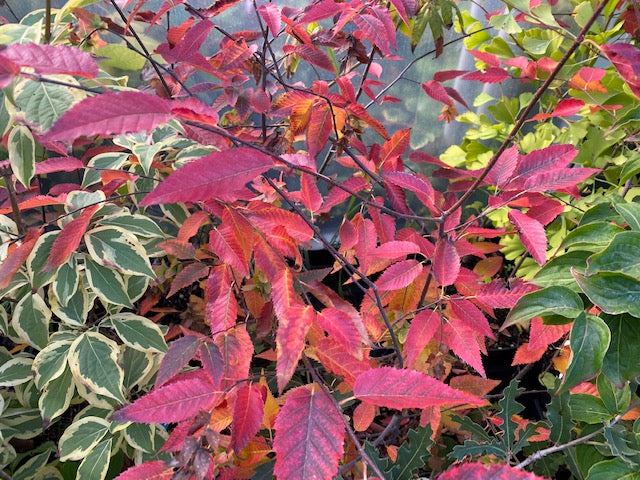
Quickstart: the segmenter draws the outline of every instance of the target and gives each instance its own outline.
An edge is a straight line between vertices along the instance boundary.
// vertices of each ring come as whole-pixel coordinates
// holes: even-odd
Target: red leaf
[[[275,3],[269,3],[265,5],[263,4],[258,7],[258,12],[269,28],[269,29],[274,37],[278,35],[281,27],[281,17],[280,10]]]
[[[412,241],[396,241],[392,240],[381,245],[371,252],[370,253],[371,256],[377,258],[391,259],[393,260],[406,257],[407,255],[420,253],[420,247]]]
[[[423,310],[416,315],[412,320],[408,331],[403,353],[405,354],[407,366],[411,367],[424,348],[432,338],[440,325],[440,317],[436,311],[430,310]]]
[[[390,138],[385,128],[382,123],[373,117],[369,114],[365,107],[359,104],[349,104],[347,107],[348,112],[352,115],[364,121],[370,125],[380,136],[386,140]]]
[[[57,196],[43,195],[38,195],[34,197],[28,199],[18,204],[19,211],[21,211],[44,206],[56,205],[60,205],[65,204],[66,194],[64,193]],[[4,214],[12,212],[12,207],[7,207],[0,209],[0,214]]]
[[[513,174],[518,164],[519,156],[516,145],[505,150],[485,178],[487,182],[499,188],[506,184]]]
[[[306,136],[308,146],[309,154],[313,159],[323,149],[333,129],[333,123],[331,111],[327,104],[323,103],[315,106],[311,111],[310,119],[307,128]]]
[[[175,239],[169,239],[164,241],[157,244],[158,247],[162,249],[169,254],[181,260],[190,260],[195,258],[196,252],[195,248],[190,242],[186,241],[182,241]]]
[[[217,345],[209,340],[202,343],[199,349],[199,357],[202,364],[202,368],[203,372],[211,382],[214,387],[218,389],[221,384],[224,368],[224,360],[221,352]]]
[[[437,101],[446,105],[452,105],[453,103],[448,93],[442,85],[438,82],[434,80],[430,80],[422,83],[422,87],[425,92],[432,98]]]
[[[176,293],[181,289],[191,285],[198,280],[207,276],[209,272],[209,268],[207,265],[200,263],[192,263],[187,265],[174,277],[169,291],[166,297],[170,297]]]
[[[523,343],[517,349],[511,364],[511,366],[528,364],[536,362],[541,359],[544,354],[547,350],[547,346],[540,346],[533,348],[530,345],[530,343]]]
[[[275,229],[283,227],[290,236],[301,242],[307,242],[311,240],[314,234],[313,230],[305,221],[305,220],[295,213],[263,202],[253,202],[249,204],[249,215],[254,224],[264,231],[270,233]]]
[[[429,207],[434,205],[434,191],[431,185],[417,176],[404,172],[387,172],[384,176],[387,181],[395,185],[409,190],[414,193],[425,206]]]
[[[581,89],[588,92],[595,92],[607,93],[607,88],[600,82],[606,73],[606,70],[600,68],[584,67],[572,76],[569,82],[569,87],[577,89]]]
[[[187,164],[174,172],[140,202],[140,206],[146,206],[164,203],[205,201],[215,198],[236,200],[234,194],[244,189],[245,185],[258,175],[266,171],[274,164],[270,156],[250,148],[240,147],[232,151],[214,152],[202,158]],[[230,162],[230,154],[234,160]]]
[[[39,45],[34,43],[22,44],[17,43],[8,46],[1,52],[0,56],[22,67],[33,68],[36,74],[66,74],[94,78],[98,73],[98,66],[95,60],[86,52],[78,48],[62,45]]]
[[[76,104],[62,115],[48,132],[40,138],[42,142],[62,141],[72,141],[81,136],[120,134],[141,131],[148,131],[163,123],[168,122],[172,117],[169,102],[156,96],[140,92],[128,91],[124,91],[116,93],[106,93],[87,98]]]
[[[395,42],[395,38],[393,39],[389,38],[384,24],[381,20],[374,16],[369,14],[362,14],[354,16],[354,22],[360,30],[357,31],[365,38],[369,40],[374,46],[378,47],[383,54],[384,55],[390,54],[389,46]]]
[[[129,468],[118,476],[115,480],[171,480],[174,474],[173,468],[166,465],[164,461],[160,460],[146,462]]]
[[[557,325],[547,325],[542,321],[541,317],[536,317],[531,320],[529,339],[529,349],[536,349],[540,347],[547,347],[561,339],[563,336],[571,330],[571,324]]]
[[[336,342],[332,339],[324,337],[315,347],[314,350],[316,355],[324,367],[333,374],[341,376],[348,385],[353,386],[357,376],[361,373],[370,369],[370,365],[366,359],[359,359],[354,356],[352,351],[347,350],[344,346]]]
[[[133,421],[143,423],[166,423],[177,422],[196,416],[199,411],[209,409],[219,400],[221,392],[216,390],[212,384],[206,380],[197,377],[193,377],[186,380],[178,380],[151,391],[131,404],[115,412],[111,418],[117,421]]]
[[[542,477],[536,476],[535,474],[517,469],[507,465],[486,465],[482,463],[469,463],[452,467],[438,477],[438,480],[546,480]]]
[[[0,55],[3,61],[0,64],[0,88],[4,88],[8,86],[12,82],[14,78],[20,71],[20,67],[16,64],[7,59],[4,58]]]
[[[79,216],[64,226],[60,233],[53,242],[50,255],[45,266],[45,271],[52,271],[67,261],[71,255],[78,247],[86,231],[94,213],[100,208],[100,205],[91,205],[83,210]]]
[[[232,229],[223,224],[220,228],[215,228],[209,232],[209,246],[214,253],[218,256],[221,261],[230,265],[243,277],[247,276],[249,272],[247,260],[242,249],[237,240]]]
[[[590,168],[568,168],[566,169],[542,172],[528,178],[524,184],[524,189],[530,192],[542,192],[552,190],[564,190],[573,188],[579,183],[587,179],[593,175],[600,172],[600,169]]]
[[[501,63],[499,58],[494,54],[486,52],[474,50],[469,51],[472,56],[481,61],[490,67],[500,67]]]
[[[519,180],[518,185],[522,184],[529,179],[532,175],[566,167],[571,162],[578,152],[573,145],[567,144],[552,145],[543,149],[533,151],[530,153],[521,157],[514,176],[514,180]]]
[[[311,44],[300,44],[295,46],[289,45],[285,45],[283,48],[284,53],[294,53],[311,64],[329,71],[330,72],[335,74],[335,67],[331,60],[327,55],[327,54],[318,48]]]
[[[393,134],[391,138],[384,143],[380,152],[380,165],[384,164],[388,160],[404,154],[409,146],[411,131],[408,127],[407,129],[402,129]]]
[[[600,47],[618,71],[622,77],[627,83],[636,97],[640,98],[640,49],[629,43],[616,43],[612,44],[605,44]]]
[[[12,279],[27,258],[31,252],[42,231],[37,229],[32,229],[23,243],[8,254],[0,265],[0,289],[6,288],[10,283]]]
[[[322,479],[331,480],[337,473],[339,460],[343,457],[345,430],[341,414],[328,396],[315,384],[297,388],[289,392],[275,422],[275,438],[273,446],[276,456],[274,474],[279,480]]]
[[[156,377],[155,388],[157,389],[170,380],[182,370],[194,357],[199,347],[200,343],[199,338],[193,335],[189,335],[175,340],[169,344],[169,348],[162,360]]]
[[[450,320],[454,317],[462,324],[466,327],[486,337],[494,339],[495,337],[487,319],[483,313],[474,305],[469,300],[462,298],[451,298],[449,302],[450,311],[449,312],[449,316]]]
[[[215,342],[221,351],[222,357],[225,361],[222,387],[225,388],[236,383],[237,381],[246,379],[248,377],[251,360],[254,351],[254,347],[251,338],[245,328],[239,325],[235,328],[215,337]]]
[[[485,304],[492,308],[512,308],[523,295],[536,290],[535,286],[521,282],[515,284],[509,290],[500,280],[496,280],[483,286],[480,291],[476,294],[476,298]]]
[[[316,212],[322,207],[323,198],[318,188],[316,181],[316,177],[310,174],[302,172],[300,178],[301,186],[300,199],[304,206],[311,212]]]
[[[569,98],[561,101],[556,106],[552,113],[541,113],[537,114],[527,121],[544,120],[549,118],[575,115],[585,104],[582,100],[573,98]]]
[[[361,373],[357,378],[353,390],[354,396],[364,402],[393,409],[414,408],[424,408],[436,406],[459,404],[484,405],[484,401],[478,398],[454,389],[440,381],[421,372],[405,369],[398,369],[391,367],[380,367]]]
[[[352,320],[352,316],[346,312],[334,307],[329,307],[317,313],[316,319],[321,328],[326,331],[331,339],[341,344],[347,350],[353,353],[356,353],[356,357],[362,358],[362,351],[361,338],[358,329]]]
[[[458,357],[473,368],[484,377],[486,376],[481,356],[481,352],[484,348],[484,337],[476,331],[469,328],[456,317],[451,316],[448,320],[448,322],[443,325],[441,330],[442,340]]]
[[[424,268],[422,264],[416,260],[411,259],[398,262],[386,269],[377,281],[375,282],[377,287],[380,291],[393,290],[398,290],[406,287],[418,277]]]
[[[453,284],[456,280],[460,271],[460,259],[455,246],[449,238],[438,239],[432,260],[432,271],[435,279],[440,285],[445,286]]]
[[[438,83],[447,81],[458,77],[469,72],[466,70],[445,70],[447,71],[436,72],[433,77],[433,80]]]
[[[157,47],[156,52],[162,55],[165,60],[170,63],[188,62],[198,65],[200,61],[205,59],[198,51],[207,38],[210,32],[214,27],[213,23],[207,20],[201,20],[190,27],[181,40],[171,47],[167,44],[162,44]]]
[[[333,16],[340,12],[344,8],[344,4],[340,4],[336,3],[332,0],[322,0],[306,7],[304,16],[300,19],[299,23],[304,25],[305,24],[322,20]]]
[[[297,305],[288,309],[284,315],[280,314],[276,337],[277,365],[276,365],[278,389],[281,394],[293,375],[300,359],[304,348],[306,335],[312,324],[315,313],[311,306],[297,306]]]
[[[211,333],[213,337],[231,327],[236,323],[238,312],[238,307],[234,292],[230,285],[229,285],[221,291],[219,296],[212,301],[206,303],[205,315],[210,325]]]
[[[476,71],[469,73],[462,77],[463,80],[469,80],[480,81],[484,83],[497,83],[505,81],[509,78],[509,73],[505,70],[501,68],[487,68],[484,72]]]
[[[515,225],[518,230],[520,239],[527,250],[532,256],[536,262],[542,265],[546,262],[546,252],[547,240],[544,228],[540,222],[529,217],[525,214],[517,210],[510,210],[508,214],[509,220]]]
[[[233,409],[233,415],[231,441],[231,447],[237,455],[258,432],[261,426],[264,412],[263,386],[258,384],[243,384],[236,392],[235,401]]]
[[[38,175],[63,171],[70,172],[84,168],[84,164],[79,160],[73,157],[57,157],[53,158],[50,158],[41,162],[36,163],[35,172]]]

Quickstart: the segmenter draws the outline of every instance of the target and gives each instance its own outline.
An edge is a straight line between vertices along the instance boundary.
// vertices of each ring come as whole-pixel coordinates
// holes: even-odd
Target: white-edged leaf
[[[124,345],[121,348],[121,362],[124,372],[124,377],[123,384],[126,391],[130,390],[144,380],[154,366],[153,355],[149,352],[143,352]]]
[[[85,266],[87,278],[92,289],[98,296],[102,300],[107,303],[124,306],[130,308],[133,306],[127,294],[125,284],[119,273],[115,271],[98,264],[85,256]]]
[[[66,325],[72,327],[81,327],[85,325],[91,306],[91,302],[87,291],[80,282],[80,288],[77,288],[75,292],[68,300],[66,305],[62,305],[54,295],[49,295],[49,300],[52,312],[57,317]]]
[[[167,346],[160,328],[150,320],[144,317],[131,313],[119,313],[110,317],[110,320],[116,331],[124,343],[135,349],[143,351],[160,352],[167,352]]]
[[[152,453],[154,446],[154,435],[155,425],[151,424],[131,423],[125,427],[124,434],[125,438],[130,445],[137,449],[148,453]]]
[[[31,284],[34,290],[36,290],[50,283],[56,272],[56,270],[45,271],[45,266],[50,255],[52,246],[60,231],[54,231],[45,233],[39,237],[33,249],[27,258],[26,264],[28,273],[31,278]]]
[[[10,387],[24,383],[25,383],[33,378],[32,367],[33,359],[22,357],[16,357],[0,365],[0,387]]]
[[[75,258],[73,255],[67,261],[58,268],[57,274],[53,282],[53,290],[58,301],[62,306],[66,306],[69,300],[76,292],[78,288],[78,284],[79,274]]]
[[[89,416],[73,422],[65,431],[60,438],[59,443],[59,447],[60,461],[75,461],[82,460],[104,437],[109,431],[109,427],[110,423],[105,419],[93,416]]]
[[[62,374],[48,383],[42,392],[38,400],[38,405],[44,422],[47,426],[54,419],[66,411],[69,406],[75,392],[75,388],[73,380],[73,376],[69,368],[64,368]]]
[[[75,100],[73,95],[68,88],[53,84],[42,82],[30,81],[25,83],[23,90],[19,93],[16,99],[16,103],[24,113],[27,120],[40,126],[43,131],[49,129],[53,124],[63,113],[69,109]]]
[[[48,344],[49,332],[49,323],[52,313],[41,296],[37,292],[22,298],[15,307],[12,320],[12,326],[21,339],[40,350],[45,348]]]
[[[84,236],[85,243],[91,256],[97,263],[106,267],[113,268],[124,274],[135,275],[144,275],[153,279],[155,276],[144,248],[134,235],[119,227],[107,226],[101,226],[88,231]]]
[[[12,129],[7,142],[7,147],[9,155],[9,159],[12,170],[17,179],[28,189],[35,172],[35,156],[36,144],[30,130],[26,126],[20,125]]]
[[[85,188],[101,181],[101,171],[108,170],[117,170],[121,168],[128,159],[130,154],[126,152],[107,152],[96,155],[88,162],[87,167],[84,171],[83,180],[81,186]]]
[[[96,332],[85,332],[74,341],[69,351],[68,361],[72,372],[77,381],[82,383],[92,392],[112,398],[122,403],[126,402],[121,391],[124,377],[123,371],[118,362],[119,347],[115,342]]]
[[[110,456],[112,443],[112,439],[110,438],[101,442],[93,448],[89,454],[83,460],[78,469],[76,476],[76,480],[105,480],[110,461]]]
[[[155,238],[164,238],[165,234],[157,224],[150,218],[146,216],[138,214],[130,214],[129,213],[106,216],[96,222],[101,225],[107,225],[119,227],[137,236]]]
[[[61,375],[63,373],[67,363],[67,358],[72,341],[66,340],[61,341],[54,341],[45,348],[39,352],[33,362],[32,368],[35,374],[35,384],[38,389],[42,389],[47,383]]]

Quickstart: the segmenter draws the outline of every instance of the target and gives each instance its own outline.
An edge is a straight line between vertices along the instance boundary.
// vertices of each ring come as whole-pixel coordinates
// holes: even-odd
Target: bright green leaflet
[[[97,55],[106,59],[99,61],[101,68],[110,67],[114,67],[121,70],[137,71],[142,69],[146,62],[146,58],[130,49],[126,45],[114,44],[108,44],[94,50]]]
[[[78,460],[82,460],[104,437],[109,431],[109,422],[102,418],[91,416],[93,417],[86,417],[76,421],[69,426],[62,435],[59,442],[60,461]]]
[[[120,273],[132,275],[144,275],[154,279],[155,275],[149,262],[146,252],[134,235],[118,227],[104,226],[92,229],[85,234],[84,239],[92,259],[101,265],[118,270]]]
[[[70,368],[75,378],[92,392],[112,398],[122,403],[126,402],[122,393],[123,371],[118,362],[119,349],[115,342],[96,332],[85,332],[79,338],[75,340],[70,349],[68,359]]]

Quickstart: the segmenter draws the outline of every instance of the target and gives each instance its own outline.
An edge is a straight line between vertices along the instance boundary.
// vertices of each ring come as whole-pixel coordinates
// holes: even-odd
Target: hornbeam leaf
[[[270,156],[250,148],[241,147],[230,151],[214,152],[198,160],[189,163],[174,172],[140,202],[140,206],[146,206],[165,203],[205,201],[215,198],[225,199],[233,196],[244,188],[247,183],[273,166],[273,161]]]
[[[161,353],[166,351],[167,347],[162,332],[158,326],[150,320],[144,317],[131,313],[121,313],[108,317],[119,336],[124,343],[137,350],[155,352]]]
[[[40,235],[41,231],[39,231],[33,236],[34,231],[32,229],[28,238],[23,243],[8,254],[4,259],[0,265],[0,290],[8,287],[15,274],[16,274],[33,249]]]
[[[85,234],[84,239],[90,255],[99,264],[116,270],[125,275],[143,275],[155,280],[155,275],[151,267],[146,251],[134,235],[119,227],[105,226],[92,229]]]
[[[339,459],[343,457],[345,431],[342,418],[332,401],[316,384],[296,388],[289,393],[276,419],[275,426],[276,433],[273,447],[276,453],[274,473],[278,480],[319,479],[332,479],[337,473]]]
[[[153,95],[134,91],[124,91],[116,93],[106,93],[84,99],[75,105],[61,116],[47,133],[40,138],[45,142],[60,141],[72,141],[81,136],[120,134],[141,131],[148,131],[163,123],[171,121],[172,115],[169,102]]]
[[[436,379],[418,371],[388,367],[380,367],[363,372],[357,378],[353,390],[355,397],[364,402],[393,409],[414,408],[424,408],[436,406],[459,404],[484,405],[485,401],[477,397],[464,393],[453,388]]]
[[[33,69],[36,74],[63,74],[81,76],[89,78],[97,77],[98,71],[98,66],[95,60],[86,52],[77,48],[64,45],[41,45],[33,43],[26,44],[12,44],[2,51],[1,56],[22,67],[28,67]]]
[[[177,380],[151,391],[131,404],[119,410],[112,415],[111,419],[117,421],[134,421],[144,423],[162,423],[178,422],[196,416],[200,410],[206,410],[219,401],[222,392],[216,390],[210,382],[204,378],[198,377],[191,377],[183,380]]]
[[[584,305],[579,295],[566,287],[558,286],[553,287],[548,287],[528,294],[521,297],[513,308],[509,313],[501,329],[517,324],[522,323],[534,317],[554,314],[563,316],[567,318],[576,318],[584,309]]]
[[[407,365],[411,367],[423,349],[433,337],[441,322],[439,314],[434,310],[423,310],[412,319],[404,346],[403,352],[406,357]]]
[[[64,462],[70,460],[74,461],[81,460],[100,442],[109,431],[110,423],[105,419],[93,416],[88,416],[72,423],[65,431],[60,438],[59,447],[60,460]]]
[[[112,398],[122,403],[125,401],[122,391],[124,373],[118,362],[119,349],[116,343],[99,333],[89,331],[84,333],[75,340],[69,349],[68,362],[75,379],[92,392]]]
[[[277,371],[277,382],[279,391],[282,392],[293,375],[300,359],[304,348],[306,335],[312,324],[315,312],[312,306],[302,306],[294,305],[287,310],[284,314],[278,317],[278,327],[276,335]]]

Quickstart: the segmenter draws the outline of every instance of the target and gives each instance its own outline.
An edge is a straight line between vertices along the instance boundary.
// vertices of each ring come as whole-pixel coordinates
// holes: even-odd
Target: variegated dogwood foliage
[[[560,5],[542,0],[504,2],[501,9],[479,17],[447,0],[373,0],[255,3],[219,0],[202,9],[183,0],[164,1],[156,12],[143,0],[106,1],[112,16],[100,16],[85,8],[96,1],[70,1],[58,10],[33,12],[20,23],[0,25],[0,122],[4,151],[0,213],[0,358],[0,469],[13,479],[87,479],[412,478],[413,471],[448,478],[552,478],[561,467],[580,479],[633,476],[640,463],[636,414],[640,308],[640,208],[637,204],[640,63],[638,3],[576,0]],[[469,124],[463,140],[437,156],[411,147],[412,126],[392,126],[379,111],[384,103],[410,102],[410,92],[394,89],[410,78],[411,68],[433,58],[419,50],[428,25],[437,58],[445,48],[444,31],[452,27],[476,61],[473,70],[443,69],[418,81],[417,91],[442,109],[439,120]],[[491,346],[519,336],[513,365],[541,363],[548,372],[541,379],[553,397],[542,422],[524,420],[516,381],[503,390],[495,406],[485,396],[500,384],[488,377],[483,357]],[[490,85],[518,79],[528,90],[514,98],[487,87],[474,101],[484,114],[470,110],[461,85]],[[333,265],[313,269],[307,255],[318,243],[331,254]],[[252,16],[251,29],[227,30],[220,25],[225,15]],[[399,61],[404,69],[395,79],[384,77],[384,60]],[[159,24],[167,27],[159,44],[144,33]],[[323,224],[335,217],[340,225],[327,235]],[[409,43],[413,56],[398,56],[401,43]],[[327,277],[339,278],[339,288],[330,288]],[[47,187],[51,174],[65,179]],[[174,12],[187,19],[175,24]]]

